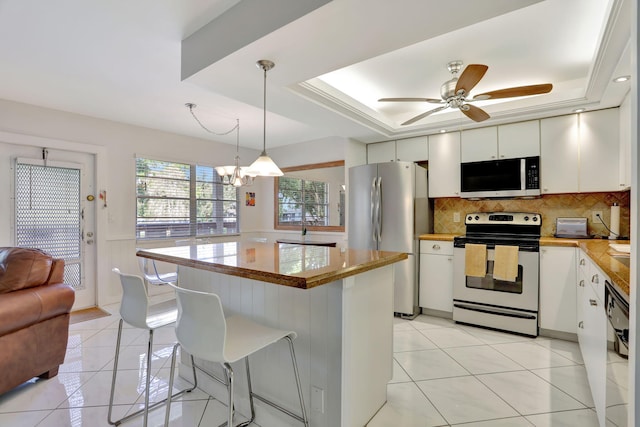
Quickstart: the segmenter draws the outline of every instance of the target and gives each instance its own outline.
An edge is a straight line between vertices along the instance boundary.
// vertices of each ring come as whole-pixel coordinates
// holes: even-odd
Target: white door
[[[36,247],[65,260],[65,281],[77,291],[73,310],[96,306],[95,205],[99,199],[94,192],[94,156],[90,154],[40,148],[9,145],[14,154],[11,161],[13,180],[12,193],[13,207],[12,217],[13,245],[24,247]]]

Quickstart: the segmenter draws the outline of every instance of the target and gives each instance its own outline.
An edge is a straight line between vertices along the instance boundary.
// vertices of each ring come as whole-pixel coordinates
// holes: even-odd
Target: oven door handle
[[[462,309],[484,313],[503,316],[508,317],[524,319],[536,319],[535,315],[530,315],[522,313],[518,313],[489,308],[478,307],[465,304],[458,303],[454,303],[454,307]]]

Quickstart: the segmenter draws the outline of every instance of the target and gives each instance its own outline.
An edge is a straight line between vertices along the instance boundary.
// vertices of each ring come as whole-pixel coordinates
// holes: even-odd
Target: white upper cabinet
[[[460,132],[451,132],[442,134],[430,135],[428,139],[429,143],[429,197],[433,198],[442,197],[459,197],[460,187]]]
[[[579,191],[578,181],[579,177],[579,158],[578,119],[576,114],[561,116],[540,120],[540,127],[541,162],[540,166],[541,172],[541,194],[575,193]]]
[[[367,145],[367,163],[371,164],[376,163],[381,163],[397,161],[405,161],[416,162],[428,160],[428,136],[416,137],[370,144]]]
[[[540,155],[540,135],[539,120],[530,121],[463,131],[461,137],[461,159],[462,163],[492,160],[538,156]]]
[[[396,141],[388,141],[386,142],[382,142],[370,144],[367,145],[367,164],[382,163],[396,161]]]
[[[479,128],[462,131],[461,136],[461,162],[464,163],[490,160],[494,160],[498,158],[498,136],[497,127],[493,126],[491,127]]]
[[[500,159],[540,156],[540,122],[537,120],[498,126],[498,155]]]
[[[416,137],[398,140],[396,142],[396,157],[397,161],[410,161],[415,162],[428,160],[428,136],[420,136]]]
[[[620,148],[620,121],[618,108],[583,113],[544,119],[540,120],[541,144],[541,189],[543,194],[617,191],[621,189],[620,170],[621,159]]]
[[[619,108],[613,108],[582,113],[578,116],[579,123],[580,153],[579,192],[593,192],[616,191],[620,190],[619,181],[619,146],[620,142],[619,133]]]
[[[627,96],[621,105],[619,110],[620,120],[620,139],[619,162],[619,187],[621,190],[630,188],[631,184],[631,114],[630,97],[628,94]]]

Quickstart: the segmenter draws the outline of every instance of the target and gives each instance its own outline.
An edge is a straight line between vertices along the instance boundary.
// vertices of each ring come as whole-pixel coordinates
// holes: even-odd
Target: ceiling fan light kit
[[[553,86],[549,83],[508,88],[484,93],[477,95],[472,98],[467,98],[471,91],[487,72],[488,66],[481,64],[469,64],[458,78],[457,74],[461,70],[463,62],[459,60],[448,62],[447,67],[453,77],[441,85],[440,94],[442,99],[428,98],[380,98],[378,102],[423,102],[441,104],[441,106],[418,115],[402,123],[403,126],[412,124],[430,115],[448,108],[457,108],[470,119],[479,122],[489,119],[490,115],[480,108],[470,104],[471,102],[495,99],[536,95],[550,92]]]

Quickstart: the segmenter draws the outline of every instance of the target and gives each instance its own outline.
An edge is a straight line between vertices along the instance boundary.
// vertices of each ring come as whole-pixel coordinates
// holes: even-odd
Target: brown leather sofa
[[[75,299],[75,293],[72,287],[63,283],[64,260],[53,259],[51,255],[36,249],[9,247],[0,247],[0,394],[5,392],[34,377],[49,378],[56,376],[65,356],[68,337],[68,331],[71,308]]]

